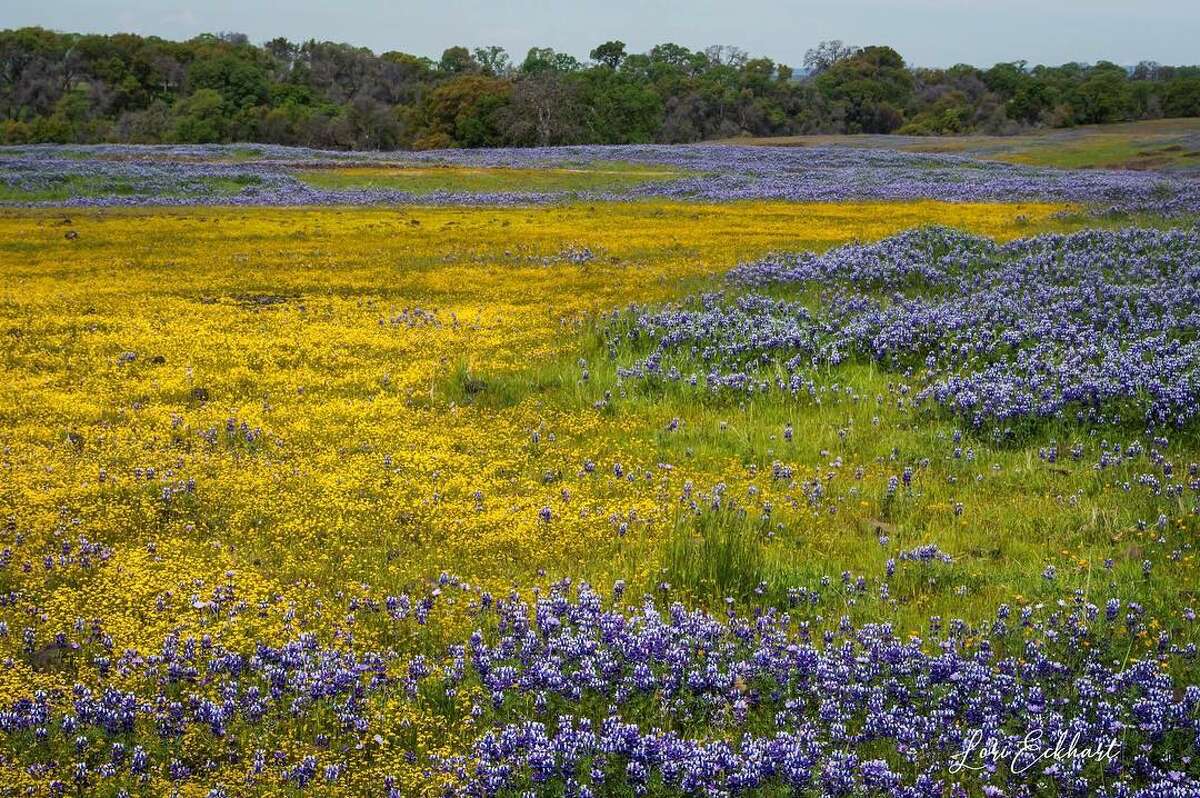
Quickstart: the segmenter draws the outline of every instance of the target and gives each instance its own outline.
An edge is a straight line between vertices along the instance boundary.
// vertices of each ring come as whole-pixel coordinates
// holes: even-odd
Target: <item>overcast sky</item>
[[[1048,64],[1106,59],[1129,65],[1144,59],[1169,64],[1200,64],[1200,4],[1193,0],[1005,0],[979,3],[966,0],[822,0],[818,2],[786,2],[782,0],[557,0],[332,0],[206,0],[6,0],[0,4],[0,28],[36,25],[64,31],[91,32],[134,32],[181,40],[203,32],[240,31],[259,43],[280,34],[294,40],[317,39],[343,41],[380,51],[397,50],[435,57],[450,45],[503,45],[518,61],[531,46],[548,46],[584,58],[593,46],[608,39],[622,39],[630,51],[643,52],[656,43],[672,41],[697,50],[715,43],[735,45],[783,63],[799,65],[807,48],[824,39],[840,39],[853,44],[888,44],[899,50],[909,63],[920,66],[944,66],[959,62],[983,65],[1019,59]]]

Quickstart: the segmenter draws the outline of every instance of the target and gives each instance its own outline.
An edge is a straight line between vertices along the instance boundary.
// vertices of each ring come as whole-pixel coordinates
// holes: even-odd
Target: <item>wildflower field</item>
[[[838,148],[632,147],[349,154],[248,145],[139,148],[122,146],[0,148],[0,324],[4,368],[0,436],[0,794],[36,796],[561,795],[1200,796],[1200,680],[1196,543],[1200,522],[1200,182],[1176,172],[1065,170],[887,150]],[[980,739],[1018,748],[1033,735],[1048,748],[1111,745],[1110,756],[979,755]]]

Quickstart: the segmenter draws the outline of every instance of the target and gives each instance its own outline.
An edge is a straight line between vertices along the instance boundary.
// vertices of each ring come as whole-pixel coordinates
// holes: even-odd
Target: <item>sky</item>
[[[782,0],[522,0],[279,0],[41,0],[37,2],[7,0],[0,4],[0,28],[40,26],[62,31],[97,33],[130,32],[182,40],[204,32],[239,31],[259,43],[281,35],[298,42],[311,38],[363,45],[375,51],[398,50],[437,58],[446,47],[502,45],[519,61],[531,46],[551,47],[583,59],[596,44],[615,38],[625,42],[630,52],[642,52],[666,40],[698,50],[712,44],[730,45],[798,67],[806,50],[822,40],[839,39],[855,45],[886,44],[896,48],[911,65],[936,67],[962,63],[984,66],[1023,58],[1032,64],[1106,60],[1128,65],[1149,59],[1165,64],[1200,64],[1200,4],[1193,0],[1003,0],[997,3],[963,0],[828,0],[799,2]]]

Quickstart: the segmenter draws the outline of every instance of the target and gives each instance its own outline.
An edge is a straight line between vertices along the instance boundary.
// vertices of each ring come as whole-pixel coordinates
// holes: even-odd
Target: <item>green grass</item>
[[[1143,170],[1160,170],[1174,168],[1200,167],[1200,146],[1193,148],[1182,145],[1140,140],[1134,137],[1115,135],[1087,138],[1074,142],[1067,141],[1051,145],[1034,146],[996,157],[1009,162],[1069,169],[1112,168]]]
[[[465,167],[440,165],[417,167],[384,166],[360,167],[335,167],[303,170],[295,173],[299,179],[315,187],[331,190],[373,189],[403,191],[415,194],[429,194],[437,191],[486,193],[493,192],[586,192],[619,190],[646,183],[670,180],[685,177],[686,173],[665,167],[617,162],[598,162],[585,165],[526,169]]]
[[[666,542],[662,556],[661,576],[666,583],[696,599],[706,599],[712,605],[726,597],[749,599],[766,579],[765,535],[770,523],[752,524],[747,513],[737,506],[724,505],[713,509],[681,515]]]
[[[152,188],[139,185],[131,180],[79,175],[67,175],[54,180],[44,187],[30,188],[0,182],[0,202],[63,202],[74,198],[152,195],[158,197],[180,197],[198,193],[215,194],[221,196],[230,196],[238,193],[248,186],[260,184],[261,179],[253,174],[228,178],[203,177],[192,181],[192,185],[180,185],[174,190],[165,192]]]
[[[976,135],[952,136],[870,135],[826,135],[730,139],[726,143],[771,146],[808,146],[835,145],[861,148],[894,149],[912,152],[955,154],[984,159],[1068,169],[1100,168],[1200,172],[1200,119],[1186,118],[1084,126],[1076,128],[1036,130],[1011,136]]]
[[[605,324],[597,323],[579,346],[590,375],[585,382],[576,355],[517,374],[494,375],[458,369],[435,393],[435,401],[501,407],[528,402],[540,408],[578,412],[612,394],[608,404],[597,410],[627,423],[632,438],[654,441],[653,458],[695,476],[695,511],[677,496],[675,518],[665,540],[650,541],[633,532],[615,538],[586,562],[570,563],[571,573],[604,585],[617,575],[646,574],[638,589],[657,593],[668,582],[671,596],[718,608],[725,597],[776,606],[786,605],[788,589],[840,582],[842,572],[868,578],[873,588],[897,554],[931,542],[954,557],[954,563],[898,562],[888,599],[861,595],[837,610],[863,621],[891,620],[902,630],[920,631],[930,615],[984,622],[1000,604],[1052,603],[1076,590],[1097,605],[1114,596],[1140,602],[1157,617],[1173,617],[1176,608],[1196,602],[1190,590],[1200,573],[1191,550],[1200,520],[1184,500],[1153,496],[1135,484],[1151,466],[1143,460],[1096,471],[1099,442],[1144,440],[1141,428],[1096,428],[1072,422],[1046,423],[1001,435],[992,428],[974,430],[949,412],[896,407],[901,376],[869,362],[851,362],[816,376],[819,384],[853,388],[860,401],[823,395],[820,402],[776,393],[751,397],[712,393],[678,382],[621,384],[615,369],[646,353],[610,336]],[[1179,470],[1200,459],[1200,437],[1194,429],[1173,434],[1166,455]],[[913,467],[913,485],[887,497],[887,481]],[[1037,452],[1054,440],[1060,449],[1059,462],[1046,463]],[[719,508],[712,508],[712,489],[720,480],[730,483]],[[954,457],[956,430],[975,458]],[[771,475],[775,462],[791,468],[794,476],[780,481]],[[1161,544],[1154,523],[1161,513],[1171,520]],[[804,485],[823,484],[822,498],[809,502]],[[1075,443],[1084,446],[1085,457],[1075,462],[1067,454]],[[1140,566],[1146,558],[1154,561],[1154,576],[1145,580]],[[1055,581],[1042,577],[1047,564],[1058,569]],[[791,442],[782,433],[788,424],[795,430]],[[693,288],[720,288],[716,280]]]
[[[254,147],[235,147],[227,151],[226,156],[224,160],[231,162],[246,162],[258,160],[263,154],[263,149]]]
[[[29,201],[62,201],[81,196],[129,196],[136,193],[132,184],[128,181],[101,180],[79,176],[68,176],[45,187],[33,189],[0,183],[0,201],[18,202]]]

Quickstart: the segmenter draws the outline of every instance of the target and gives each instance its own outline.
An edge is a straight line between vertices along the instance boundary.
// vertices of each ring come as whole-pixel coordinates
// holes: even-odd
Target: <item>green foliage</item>
[[[816,78],[817,88],[830,100],[841,104],[845,108],[847,133],[889,133],[900,127],[903,122],[902,108],[911,100],[914,81],[901,56],[890,47],[866,47],[854,55],[836,62]]]
[[[686,514],[680,517],[665,544],[662,556],[662,576],[670,586],[694,598],[716,603],[727,597],[742,599],[752,596],[766,578],[765,534],[761,523],[757,523],[740,507],[724,506]]]
[[[217,90],[210,88],[200,88],[177,105],[177,116],[174,131],[174,139],[181,142],[213,143],[222,141],[224,130],[224,99]]]
[[[610,70],[591,70],[581,75],[583,100],[586,106],[594,110],[587,120],[590,139],[598,143],[609,144],[646,143],[653,142],[662,123],[663,108],[661,99],[653,90],[621,73]]]
[[[589,57],[594,61],[615,70],[619,67],[626,56],[625,46],[624,42],[618,41],[610,41],[602,44],[592,50]]]
[[[479,66],[470,52],[465,47],[458,46],[445,49],[439,62],[439,69],[446,74],[455,75],[466,73],[477,70]]]
[[[959,91],[951,91],[941,97],[927,109],[919,113],[899,129],[898,133],[916,135],[937,135],[958,134],[968,132],[971,127],[973,109],[967,96]]]
[[[510,87],[506,81],[478,74],[468,74],[442,84],[428,94],[422,108],[423,124],[414,143],[419,148],[432,148],[448,146],[452,144],[469,147],[497,146],[502,143],[499,127],[498,113],[508,103]]]
[[[218,93],[223,102],[225,113],[231,114],[241,109],[263,104],[270,94],[267,77],[265,70],[232,55],[224,55],[217,58],[198,60],[192,63],[188,71],[188,84],[196,91],[208,89]]]
[[[535,46],[515,65],[502,47],[448,47],[437,60],[395,51],[376,54],[363,47],[311,40],[297,44],[279,36],[257,47],[240,34],[203,35],[182,43],[134,35],[81,35],[26,28],[0,31],[0,144],[119,141],[136,143],[257,141],[344,149],[377,149],[702,141],[715,138],[832,133],[906,133],[924,135],[1007,133],[1029,126],[1067,127],[1084,124],[1200,114],[1200,67],[1169,67],[1146,61],[1130,69],[1108,62],[1029,67],[1025,62],[1002,63],[985,70],[962,64],[946,69],[912,69],[892,47],[823,42],[804,56],[805,73],[736,48],[715,46],[698,52],[668,41],[642,53],[628,53],[623,41],[605,41],[590,51],[588,65],[569,54]]]
[[[1168,86],[1164,100],[1164,112],[1169,116],[1185,117],[1200,116],[1200,77],[1195,77],[1176,80]]]
[[[573,72],[582,68],[580,62],[569,54],[556,52],[551,48],[535,48],[530,49],[520,68],[521,72],[528,75],[534,75],[546,72]]]

